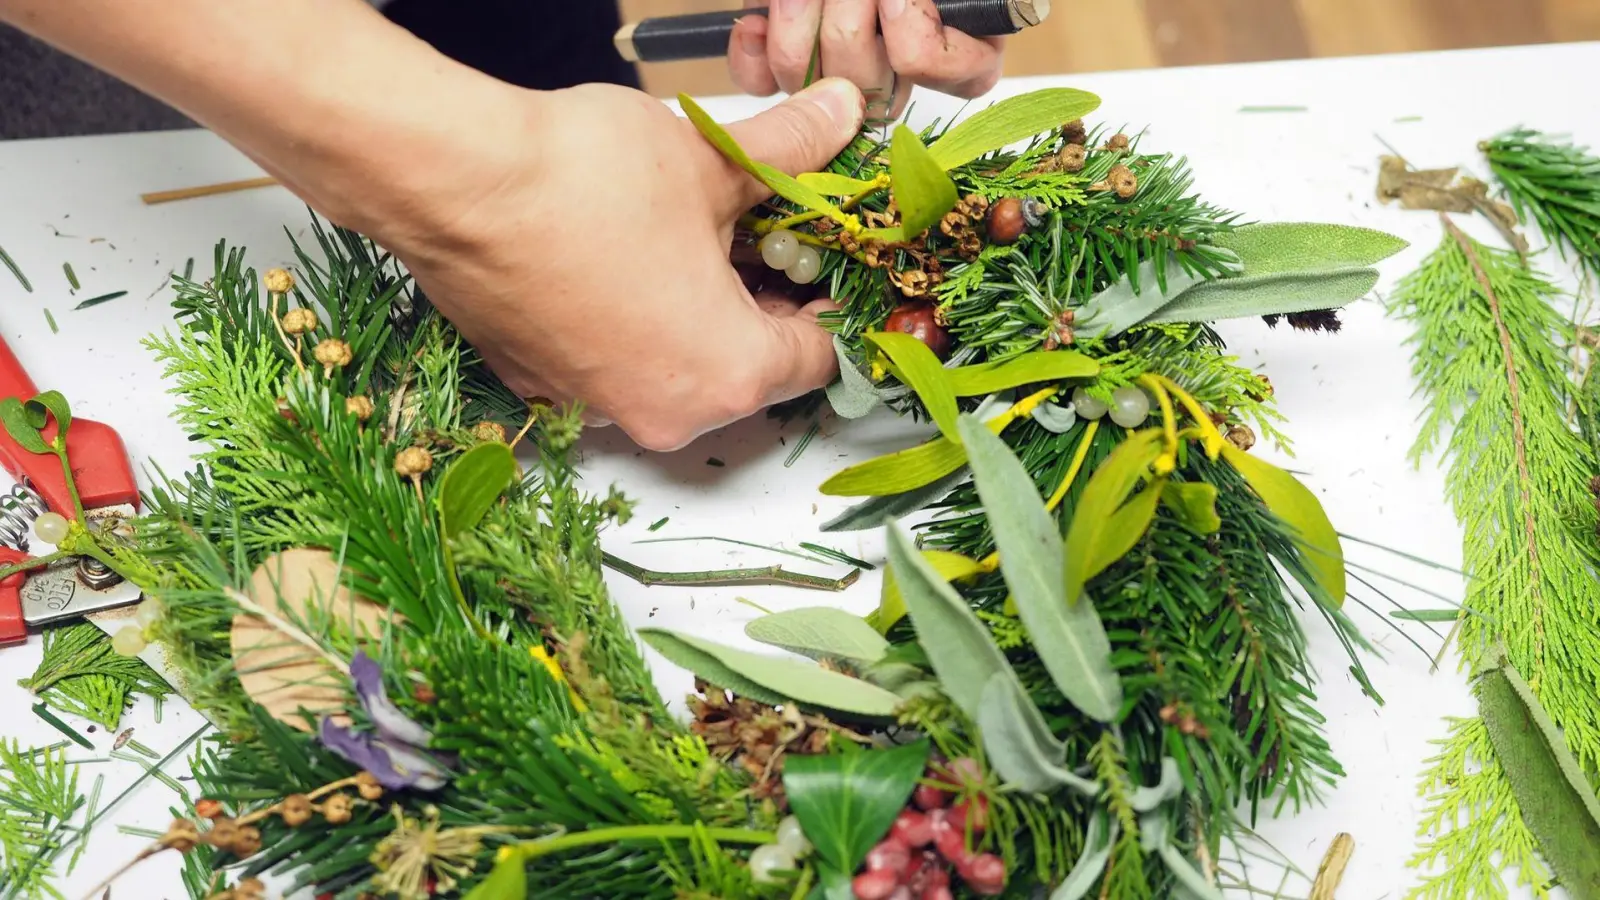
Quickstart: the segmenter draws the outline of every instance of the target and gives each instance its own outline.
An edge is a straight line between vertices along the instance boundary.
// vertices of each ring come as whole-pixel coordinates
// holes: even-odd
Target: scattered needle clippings
[[[1400,123],[1410,123],[1422,121],[1422,116],[1415,115],[1396,118],[1393,122]]]
[[[81,734],[52,713],[42,702],[32,706],[32,712],[52,726],[62,734],[86,749],[93,750],[93,744]]]
[[[192,280],[195,260],[191,257],[186,262],[183,277],[186,280]]]
[[[1334,900],[1336,890],[1340,883],[1345,869],[1353,854],[1355,844],[1352,837],[1347,833],[1339,833],[1334,839],[1321,863],[1308,900]]]
[[[873,564],[828,547],[808,542],[800,542],[799,546],[804,549],[829,558],[841,563],[858,567],[870,571],[876,568]]]
[[[25,275],[3,247],[0,247],[0,263],[3,263],[10,271],[26,292],[32,293],[33,289],[30,282]]]
[[[784,464],[786,468],[792,466],[819,432],[820,428],[820,422],[813,422],[809,428],[788,455]]]
[[[49,309],[44,309],[43,312],[49,326],[53,334],[59,334],[59,329],[57,323],[53,315]]]
[[[725,462],[719,458],[712,457],[707,460],[706,465],[713,467],[725,467]]]
[[[1303,112],[1308,111],[1308,107],[1304,106],[1286,105],[1257,105],[1253,106],[1242,106],[1238,111],[1242,113],[1272,113]]]
[[[88,308],[126,296],[128,291],[122,290],[90,298],[83,301],[73,308],[76,310],[80,310]]]
[[[666,524],[668,523],[670,517],[662,517],[654,522],[648,527],[648,531],[653,532],[657,531]]]
[[[81,285],[76,275],[70,262],[63,262],[63,271],[73,291],[81,289]]]

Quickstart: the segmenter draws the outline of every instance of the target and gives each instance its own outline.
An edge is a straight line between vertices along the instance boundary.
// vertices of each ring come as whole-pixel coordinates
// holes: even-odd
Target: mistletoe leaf
[[[1243,275],[1250,276],[1369,267],[1400,252],[1409,246],[1408,242],[1387,233],[1368,228],[1322,223],[1256,223],[1217,233],[1210,240],[1211,244],[1230,250],[1239,256],[1243,264]]]
[[[840,174],[824,172],[811,172],[798,174],[795,179],[804,186],[814,190],[821,194],[832,196],[848,197],[860,194],[879,186],[878,182],[871,180],[862,180]]]
[[[1070,788],[1089,798],[1097,797],[1101,790],[1098,784],[1063,767],[1066,747],[1050,733],[1040,713],[1010,671],[993,675],[980,692],[981,701],[975,720],[979,728],[990,763],[1010,787],[1031,793],[1047,793],[1063,787]]]
[[[859,531],[879,527],[892,520],[923,509],[945,496],[965,478],[965,468],[959,464],[955,471],[921,487],[899,493],[873,497],[851,507],[823,524],[819,530],[825,532]]]
[[[813,663],[762,655],[663,629],[640,629],[641,637],[660,651],[660,647],[646,635],[668,637],[662,644],[683,646],[702,657],[709,657],[720,665],[720,671],[732,673],[747,682],[756,684],[769,695],[778,695],[779,701],[761,700],[774,705],[789,701],[842,713],[871,717],[891,717],[901,702],[898,696],[869,682],[823,668]],[[707,674],[694,671],[707,681],[718,683]],[[718,684],[740,693],[733,685]]]
[[[889,153],[892,193],[901,215],[901,230],[908,235],[916,235],[938,223],[942,217],[957,205],[958,196],[955,184],[930,154],[917,135],[901,123],[893,131]]]
[[[1099,374],[1099,365],[1094,359],[1076,351],[1062,350],[1038,350],[999,362],[986,362],[947,370],[947,378],[956,397],[982,396],[1015,388],[1024,385],[1051,382],[1071,378],[1088,378]]]
[[[865,496],[879,498],[904,495],[940,482],[963,467],[966,461],[965,449],[947,437],[941,436],[929,442],[848,467],[832,476],[819,487],[820,493],[832,496]]]
[[[1135,434],[1121,443],[1094,472],[1076,506],[1065,540],[1066,557],[1065,594],[1070,604],[1078,602],[1088,581],[1132,547],[1147,527],[1161,490],[1148,488],[1138,501],[1126,504],[1133,511],[1123,519],[1116,518],[1125,499],[1161,451],[1162,432],[1160,428],[1150,428]]]
[[[955,424],[958,411],[955,394],[946,370],[929,347],[915,336],[898,331],[869,332],[864,337],[886,354],[894,365],[901,380],[915,392],[942,434],[947,438],[959,444]]]
[[[889,648],[888,642],[861,617],[834,607],[806,607],[765,615],[746,624],[745,633],[751,639],[816,659],[834,658],[869,663],[882,660]]]
[[[1123,702],[1122,686],[1111,660],[1111,647],[1100,618],[1087,598],[1070,603],[1065,574],[1065,554],[1057,524],[1039,496],[1033,479],[1011,448],[974,418],[963,414],[958,422],[982,506],[988,513],[1003,576],[1027,631],[1054,683],[1072,705],[1098,722],[1111,722]],[[1126,515],[1139,504],[1137,499],[1117,516]]]
[[[950,127],[927,149],[937,164],[948,171],[1019,141],[1028,139],[1089,114],[1099,107],[1101,98],[1084,91],[1067,88],[1050,88],[1031,92],[999,101]]]
[[[1338,535],[1314,494],[1290,474],[1229,444],[1222,447],[1223,458],[1242,475],[1273,514],[1297,532],[1296,542],[1303,552],[1316,586],[1325,592],[1327,602],[1342,607],[1346,594],[1346,574],[1341,544]]]
[[[526,875],[526,864],[522,856],[514,852],[507,852],[498,858],[496,863],[489,875],[466,895],[465,900],[523,900],[529,896]]]
[[[839,366],[839,379],[829,384],[825,392],[831,406],[837,414],[846,419],[862,418],[882,404],[882,399],[876,387],[867,376],[862,373],[850,356],[841,336],[835,335],[833,341],[835,351]]]
[[[820,860],[839,872],[855,872],[874,845],[883,839],[910,798],[927,764],[931,745],[923,740],[887,749],[864,749],[841,753],[789,755],[784,762],[782,780],[789,805]]]
[[[906,606],[891,569],[884,571],[879,606],[872,617],[872,623],[877,631],[884,634],[907,613]],[[928,549],[920,552],[939,576],[946,581],[953,581],[976,574],[982,570],[982,565],[977,561],[953,552]]]
[[[775,194],[810,210],[822,213],[842,223],[856,222],[856,217],[847,215],[814,189],[769,165],[754,160],[743,150],[729,133],[687,95],[680,94],[678,100],[687,117],[708,141],[729,159],[760,181]]]
[[[787,702],[787,698],[777,691],[770,690],[742,675],[721,661],[716,655],[708,653],[677,635],[664,629],[642,628],[638,630],[639,638],[669,661],[687,670],[704,681],[755,701],[775,706]]]
[[[14,397],[0,398],[0,421],[12,439],[25,450],[32,453],[41,454],[51,452],[51,448],[46,444],[37,427],[32,424],[22,401]]]
[[[61,392],[52,390],[41,393],[28,401],[25,405],[30,423],[36,428],[42,431],[47,425],[47,415],[54,418],[58,424],[56,442],[64,442],[68,430],[72,421],[72,416],[69,403]]]
[[[1162,501],[1174,514],[1180,525],[1201,536],[1215,533],[1221,528],[1221,521],[1215,509],[1218,493],[1216,487],[1206,482],[1167,482],[1162,493]]]
[[[1143,320],[1142,324],[1194,323],[1341,308],[1367,295],[1377,283],[1380,274],[1375,269],[1361,268],[1215,279],[1196,286]]]
[[[1151,317],[1170,305],[1177,305],[1179,298],[1206,281],[1203,274],[1186,271],[1173,254],[1169,254],[1165,267],[1165,288],[1157,277],[1156,261],[1152,259],[1146,261],[1091,298],[1077,312],[1073,331],[1083,339],[1113,337],[1141,323],[1151,321]]]
[[[446,538],[454,538],[476,526],[489,511],[500,496],[515,481],[517,466],[514,453],[507,444],[492,441],[479,444],[464,453],[451,464],[441,484],[439,502],[441,527]]]
[[[1109,861],[1112,849],[1120,833],[1120,825],[1111,820],[1104,810],[1098,810],[1091,818],[1080,858],[1058,888],[1050,895],[1049,900],[1082,900],[1097,884]]]

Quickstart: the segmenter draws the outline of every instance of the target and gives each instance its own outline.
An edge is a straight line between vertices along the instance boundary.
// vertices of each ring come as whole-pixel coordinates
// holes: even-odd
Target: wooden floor
[[[1600,39],[1600,0],[1055,0],[1052,15],[1043,25],[1010,39],[1005,70],[1011,76],[1448,49]],[[736,92],[721,60],[642,65],[646,90],[661,97],[682,92],[702,96]],[[618,0],[624,20],[738,7],[740,0]]]

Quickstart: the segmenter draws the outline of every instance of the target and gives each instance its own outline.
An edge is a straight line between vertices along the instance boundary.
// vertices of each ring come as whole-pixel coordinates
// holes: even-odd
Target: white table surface
[[[1149,130],[1144,146],[1187,154],[1204,197],[1253,219],[1330,221],[1378,227],[1406,237],[1414,246],[1384,265],[1380,295],[1436,245],[1442,233],[1433,214],[1385,208],[1372,200],[1381,136],[1421,167],[1457,165],[1486,176],[1476,143],[1501,129],[1525,124],[1600,145],[1600,117],[1591,103],[1558,86],[1593,84],[1600,75],[1600,43],[1026,79],[1004,82],[993,98],[1051,85],[1079,86],[1104,98],[1096,121]],[[203,277],[219,237],[247,247],[257,270],[292,261],[284,228],[304,235],[309,218],[299,201],[277,188],[155,206],[140,203],[142,192],[259,176],[251,162],[209,133],[175,133],[0,143],[0,240],[36,287],[30,295],[0,271],[0,328],[40,387],[65,391],[77,414],[111,423],[123,435],[137,463],[156,461],[171,474],[189,461],[189,444],[170,416],[172,402],[139,336],[171,326],[166,274],[192,256]],[[1222,327],[1234,353],[1272,378],[1301,470],[1340,530],[1449,565],[1459,562],[1460,531],[1442,500],[1442,473],[1432,460],[1416,471],[1405,460],[1421,405],[1412,395],[1405,327],[1368,299],[1348,310],[1342,334],[1316,337],[1247,320]],[[813,572],[844,572],[773,554],[713,543],[632,544],[643,537],[718,535],[789,546],[811,539],[876,562],[883,558],[878,535],[819,535],[817,525],[847,504],[818,494],[815,486],[841,466],[910,444],[922,430],[894,420],[826,421],[822,434],[791,468],[783,462],[806,422],[781,428],[759,417],[668,455],[642,454],[614,432],[587,437],[584,468],[596,492],[615,481],[639,502],[636,520],[608,537],[607,548],[635,562],[669,569],[786,563]],[[1347,900],[1402,897],[1417,875],[1405,865],[1416,845],[1418,776],[1447,715],[1470,714],[1474,706],[1453,664],[1432,675],[1427,660],[1374,615],[1356,609],[1355,618],[1387,656],[1368,665],[1387,704],[1380,709],[1362,695],[1321,618],[1307,618],[1330,739],[1348,774],[1323,807],[1260,825],[1260,832],[1309,873],[1337,832],[1351,832],[1357,848],[1339,896]],[[741,644],[743,624],[757,613],[736,596],[776,609],[828,602],[864,613],[876,604],[879,572],[869,572],[845,594],[777,588],[724,589],[644,588],[610,572],[607,579],[630,621],[688,630]],[[90,853],[61,889],[75,898],[144,844],[113,824],[163,828],[171,791],[151,779],[92,831]],[[39,654],[38,639],[0,652],[0,736],[34,746],[58,741],[58,733],[28,712],[29,698],[14,682],[32,671]],[[202,723],[182,702],[171,702],[158,725],[146,700],[124,719],[143,743],[165,754]],[[117,897],[182,898],[175,856],[147,861],[113,893]],[[1351,544],[1350,558],[1459,597],[1454,578]],[[102,772],[108,800],[139,774],[131,762],[83,765],[84,789]],[[771,101],[722,97],[703,103],[720,121],[747,115]],[[680,708],[690,677],[656,657],[662,693]],[[918,118],[950,115],[960,104],[928,94],[917,102]],[[78,299],[125,288],[127,297],[88,311],[71,311]],[[1380,583],[1393,597],[1410,606],[1439,606],[1410,588]],[[69,298],[62,262],[71,261],[84,289]],[[106,755],[111,737],[97,730],[94,754],[73,749],[72,758]],[[1240,112],[1240,106],[1306,106],[1303,112]],[[1477,217],[1457,217],[1478,236],[1493,238]],[[42,309],[53,311],[61,333],[50,333]],[[664,515],[671,521],[653,536],[645,528]],[[1439,639],[1411,626],[1431,652]]]

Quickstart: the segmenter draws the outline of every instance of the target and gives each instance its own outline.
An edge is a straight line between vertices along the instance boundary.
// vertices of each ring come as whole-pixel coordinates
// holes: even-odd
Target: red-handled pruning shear
[[[143,592],[91,556],[67,557],[47,566],[16,573],[0,580],[0,646],[26,640],[28,627],[139,603]],[[0,426],[0,462],[18,482],[8,495],[0,496],[0,543],[0,567],[10,567],[34,557],[29,553],[34,520],[49,510],[70,520],[77,516],[58,456],[31,452],[21,446]],[[130,460],[121,437],[107,424],[73,417],[65,445],[86,520],[111,518],[130,519],[137,513],[139,496]],[[40,393],[10,349],[0,337],[0,397],[15,397],[25,402]],[[47,442],[53,441],[59,424],[52,418],[40,432]]]

